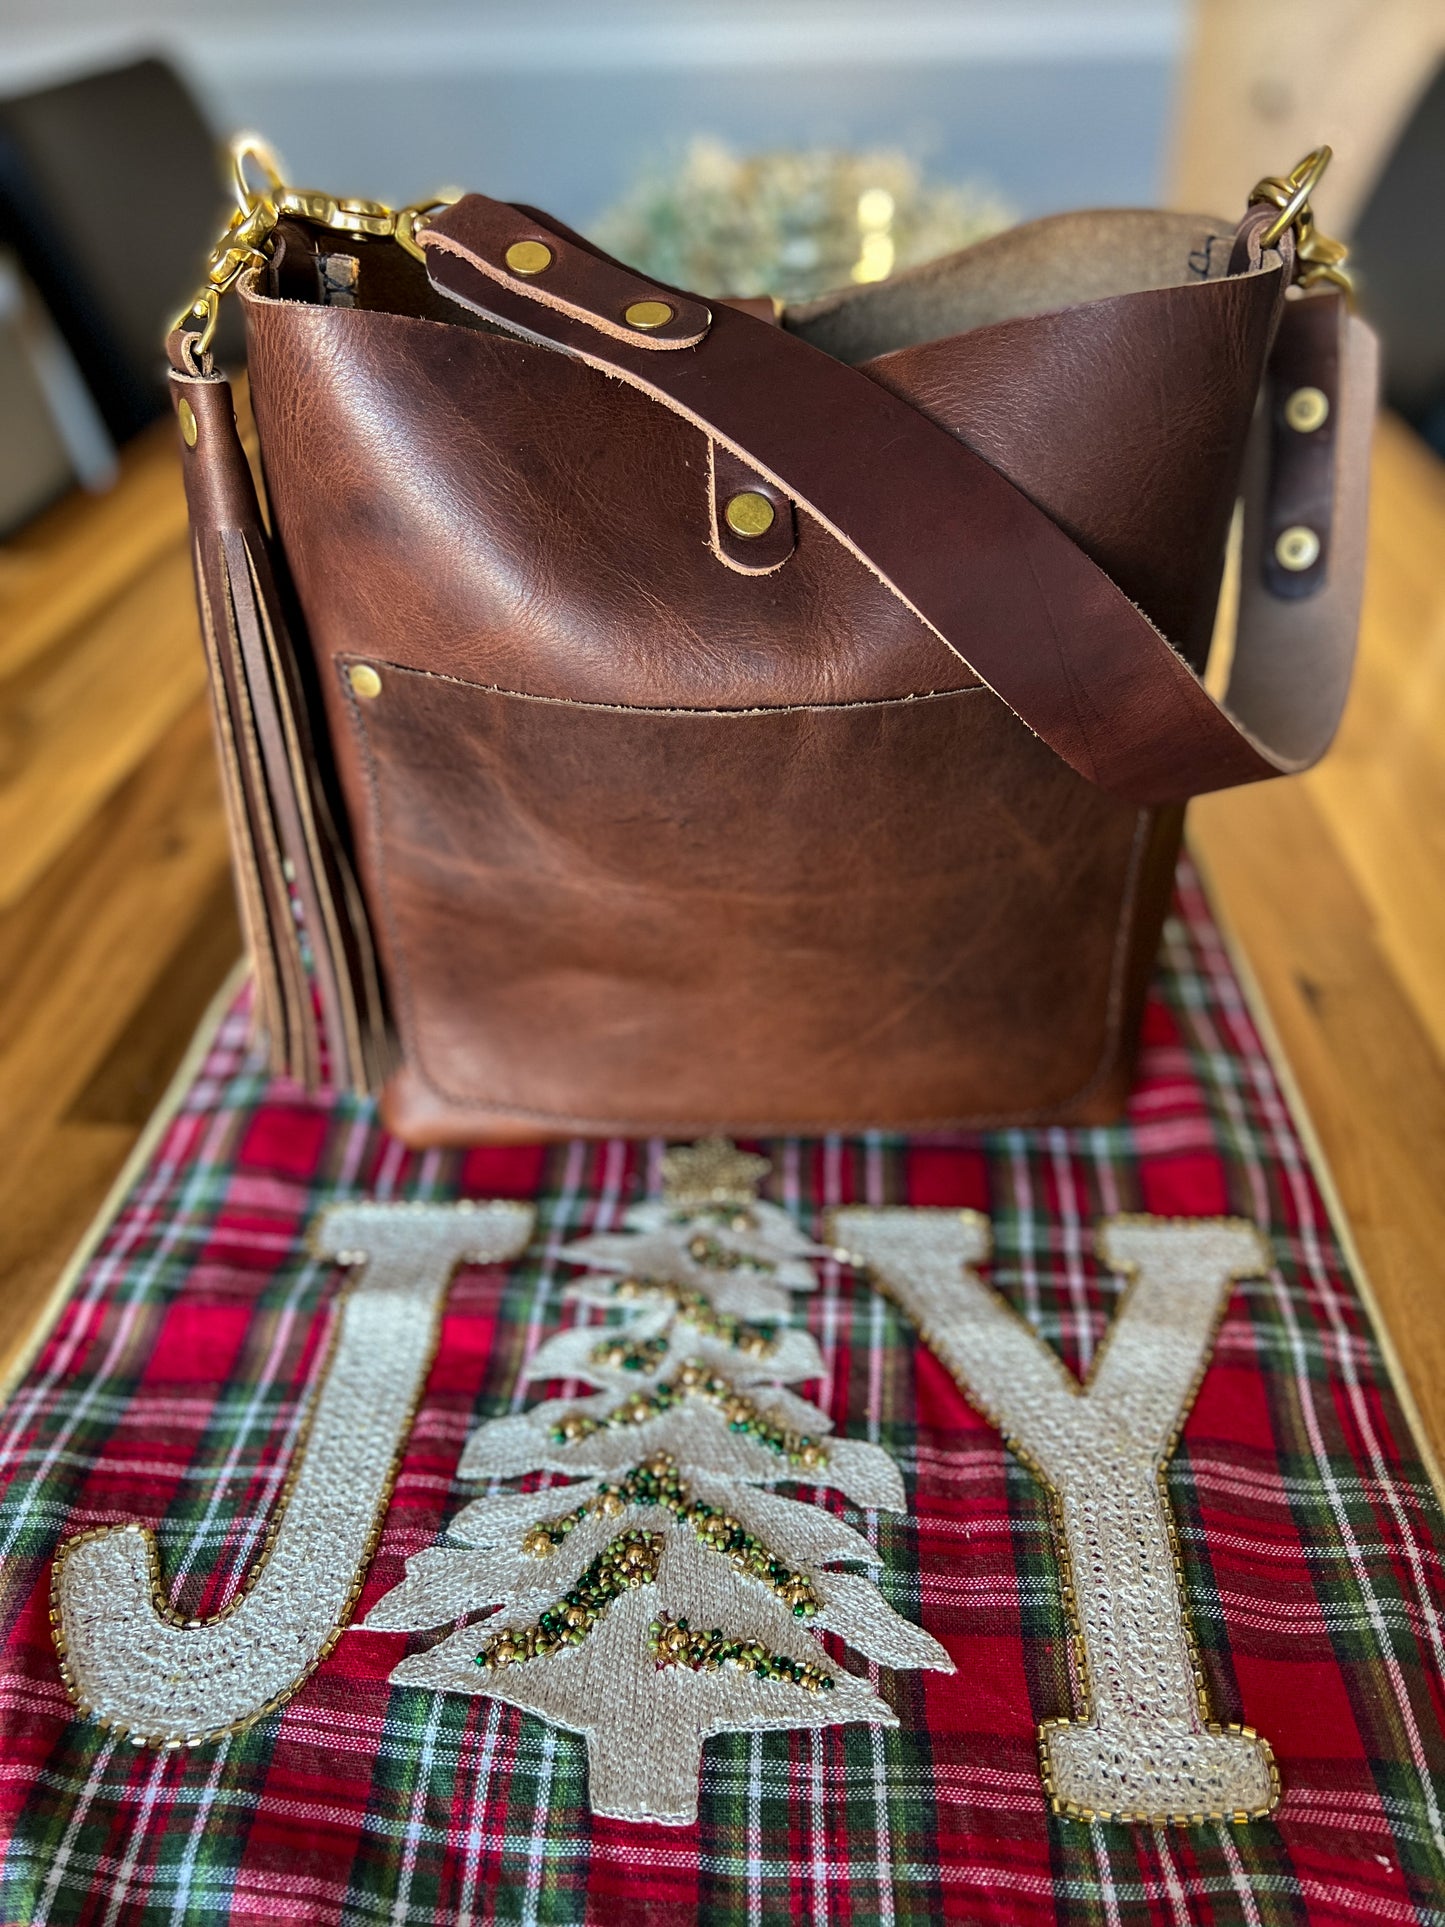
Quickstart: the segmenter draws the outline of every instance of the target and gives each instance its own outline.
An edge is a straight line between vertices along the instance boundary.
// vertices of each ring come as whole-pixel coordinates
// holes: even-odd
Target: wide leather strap
[[[448,298],[509,331],[560,350],[631,384],[700,428],[820,522],[921,619],[1055,752],[1097,787],[1142,804],[1160,804],[1305,768],[1322,754],[1336,730],[1350,676],[1362,570],[1363,489],[1375,392],[1374,337],[1330,294],[1333,310],[1339,391],[1332,434],[1335,524],[1328,579],[1305,601],[1274,594],[1257,565],[1243,595],[1230,690],[1221,704],[1142,612],[1049,517],[962,441],[860,371],[733,306],[718,304],[696,344],[642,345],[613,307],[612,263],[537,212],[468,195],[421,233],[431,283]],[[510,235],[545,242],[553,263],[532,281],[506,268]],[[1297,302],[1283,303],[1284,263],[1269,255],[1254,271],[1278,276],[1282,328],[1292,330]],[[629,298],[687,303],[690,321],[701,302],[649,284]],[[540,285],[555,274],[566,301],[543,298]]]

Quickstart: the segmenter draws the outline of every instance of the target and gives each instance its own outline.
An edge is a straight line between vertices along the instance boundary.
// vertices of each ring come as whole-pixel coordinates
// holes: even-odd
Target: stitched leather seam
[[[1122,889],[1110,968],[1099,1057],[1091,1074],[1077,1089],[1043,1108],[973,1118],[916,1120],[887,1127],[901,1133],[953,1129],[984,1129],[1025,1126],[1050,1121],[1063,1110],[1086,1102],[1101,1085],[1117,1061],[1125,979],[1142,860],[1153,810],[1138,810]],[[368,823],[382,912],[398,982],[396,1002],[403,1041],[419,1033],[407,954],[391,901],[378,770],[360,702],[344,674],[340,683],[361,749],[368,794]],[[515,1104],[492,1103],[452,1091],[438,1079],[417,1053],[405,1059],[424,1086],[450,1108],[500,1117],[517,1118],[575,1131],[633,1135],[681,1135],[713,1128],[717,1120],[658,1121],[641,1127],[635,1121],[588,1118]],[[744,1134],[771,1135],[817,1134],[818,1124],[752,1121],[732,1126]],[[829,1130],[855,1132],[879,1128],[873,1119],[830,1123]],[[943,692],[940,697],[895,699],[906,702],[972,694],[974,690]],[[770,714],[783,712],[645,712],[639,713],[722,714]],[[872,705],[850,704],[812,707],[854,708]],[[434,680],[456,683],[459,679],[437,676]],[[341,670],[346,659],[338,657],[335,664]]]
[[[634,705],[549,696],[482,683],[436,671],[423,670],[373,655],[362,657],[338,655],[331,659],[343,670],[353,662],[363,662],[380,670],[528,703],[637,716],[692,716],[727,719],[887,708],[973,695],[994,694],[982,682],[952,689],[922,691],[900,696],[857,699],[837,702],[811,702],[731,708]]]

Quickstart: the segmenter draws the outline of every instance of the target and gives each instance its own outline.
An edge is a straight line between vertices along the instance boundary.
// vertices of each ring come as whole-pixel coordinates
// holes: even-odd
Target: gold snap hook
[[[242,215],[247,215],[260,200],[272,200],[284,190],[284,177],[279,158],[269,144],[258,133],[246,132],[235,136],[230,143],[232,186],[237,205]],[[253,163],[265,179],[265,188],[259,193],[253,189],[247,176],[248,163]]]
[[[1259,237],[1261,247],[1272,247],[1289,227],[1306,215],[1311,194],[1318,185],[1331,161],[1332,149],[1326,144],[1310,152],[1283,180],[1276,177],[1266,177],[1257,184],[1250,197],[1250,202],[1268,201],[1279,209],[1278,216]]]
[[[462,198],[462,190],[443,188],[428,202],[410,204],[395,213],[393,227],[393,237],[402,248],[416,259],[425,262],[426,255],[418,239],[418,232],[428,224],[431,216],[440,212]]]
[[[1310,198],[1329,164],[1332,151],[1326,144],[1312,151],[1285,177],[1267,177],[1257,182],[1248,199],[1251,206],[1264,202],[1277,208],[1278,214],[1259,234],[1260,247],[1273,248],[1290,228],[1294,228],[1296,247],[1296,284],[1305,291],[1327,282],[1348,296],[1352,293],[1352,282],[1343,265],[1348,251],[1345,245],[1318,231],[1313,222]]]

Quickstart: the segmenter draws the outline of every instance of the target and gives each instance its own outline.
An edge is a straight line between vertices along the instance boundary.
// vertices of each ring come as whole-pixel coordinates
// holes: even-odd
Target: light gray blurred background
[[[0,0],[0,94],[40,85],[141,52],[166,54],[194,84],[218,128],[252,127],[266,133],[298,182],[400,203],[452,182],[539,204],[583,226],[646,166],[680,153],[695,134],[716,135],[738,149],[822,145],[901,148],[933,179],[987,183],[1024,217],[1069,206],[1158,202],[1165,182],[1169,116],[1188,29],[1186,0],[731,0],[668,0],[666,7],[634,0],[476,0],[470,5],[361,0],[342,6],[230,0]]]

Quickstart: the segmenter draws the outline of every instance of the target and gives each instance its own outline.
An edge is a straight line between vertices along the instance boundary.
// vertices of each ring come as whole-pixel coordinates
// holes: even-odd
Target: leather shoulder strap
[[[1221,705],[1149,620],[1046,514],[961,441],[860,371],[747,313],[643,282],[532,211],[469,195],[420,233],[433,286],[460,305],[519,335],[575,356],[645,392],[733,451],[827,528],[983,679],[1023,722],[1091,783],[1130,800],[1151,805],[1302,769],[1322,755],[1337,726],[1352,663],[1358,598],[1354,543],[1341,541],[1328,585],[1306,603],[1245,597],[1230,694]],[[1336,473],[1358,492],[1367,460],[1374,391],[1373,337],[1337,306],[1342,396],[1333,442]],[[514,273],[507,258],[518,242],[538,243],[548,258],[541,272]],[[1270,255],[1252,271],[1273,276],[1282,308],[1286,264]]]

